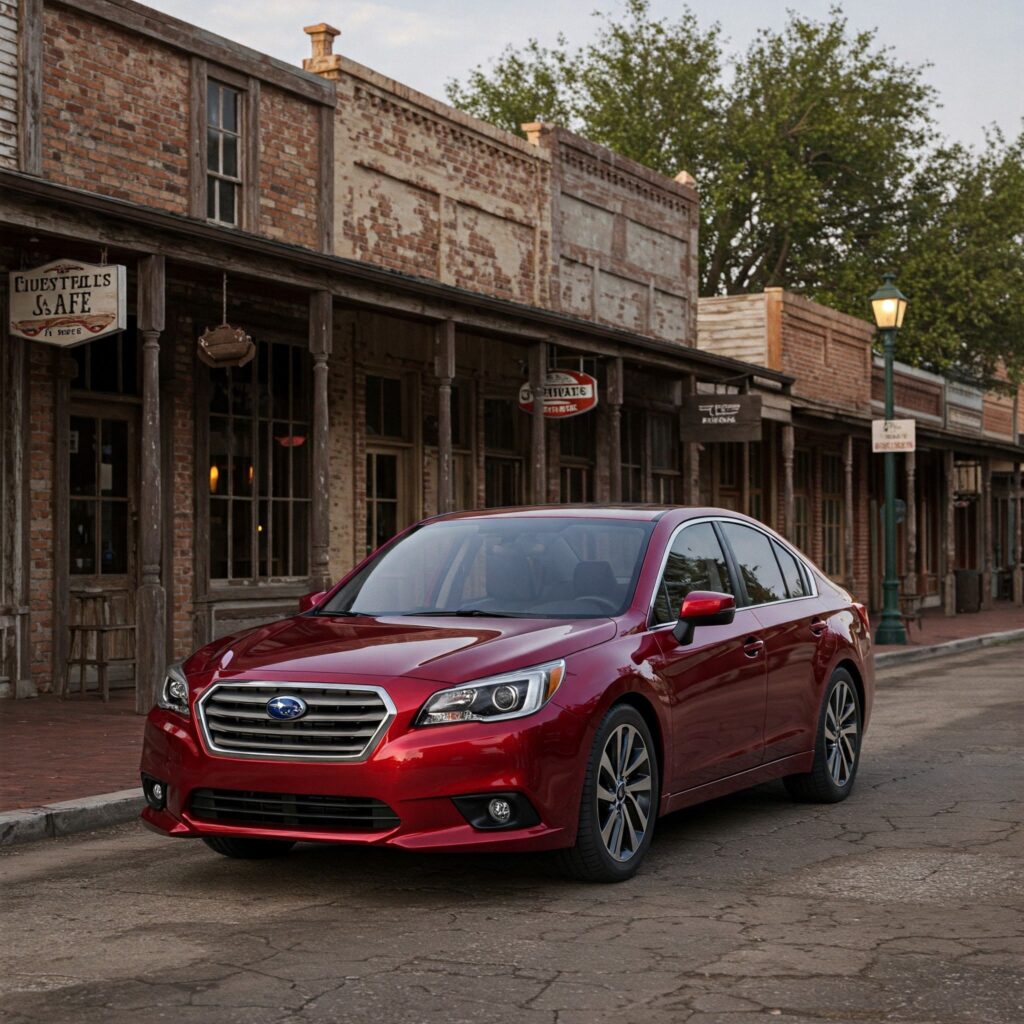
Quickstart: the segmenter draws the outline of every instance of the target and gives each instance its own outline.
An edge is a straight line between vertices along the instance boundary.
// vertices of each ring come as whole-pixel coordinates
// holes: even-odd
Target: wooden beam
[[[944,454],[945,506],[944,529],[945,534],[944,599],[944,612],[948,617],[956,614],[955,564],[956,554],[955,517],[955,456],[953,450],[946,450]]]
[[[436,326],[435,341],[434,373],[438,383],[438,448],[437,511],[444,514],[454,511],[452,479],[452,426],[451,407],[452,385],[455,374],[455,322],[449,318]]]
[[[546,437],[543,398],[547,367],[547,343],[538,341],[530,349],[529,358],[530,382],[533,395],[533,411],[531,419],[531,498],[532,504],[545,504],[547,500],[547,474]]]
[[[207,65],[205,60],[194,55],[190,58],[189,73],[189,159],[188,212],[190,217],[205,220],[207,213],[207,202],[206,155],[205,151],[207,118],[206,109],[206,95]]]
[[[687,462],[688,466],[686,495],[685,500],[690,506],[697,506],[701,505],[700,486],[700,445],[687,439],[683,433],[683,408],[681,405],[679,413],[680,434],[683,441],[687,443]],[[689,375],[689,392],[690,396],[696,396],[698,383],[696,375]]]
[[[18,28],[19,52],[18,56],[19,92],[18,115],[18,166],[23,172],[34,175],[42,175],[43,27],[43,0],[21,0],[20,22]]]
[[[139,260],[137,271],[137,325],[142,338],[142,417],[140,450],[139,547],[141,575],[136,594],[136,712],[146,714],[158,698],[166,663],[166,597],[161,574],[162,531],[161,520],[162,461],[161,457],[159,339],[165,323],[165,267],[163,255],[150,255]]]
[[[243,153],[239,155],[244,162],[244,175],[240,200],[241,209],[239,213],[241,226],[252,233],[260,233],[260,198],[261,194],[260,167],[261,142],[260,135],[260,109],[261,97],[260,80],[250,75],[247,80],[242,102],[244,122],[242,143]]]
[[[982,610],[990,610],[993,604],[994,548],[992,475],[992,459],[986,455],[981,461],[982,473],[981,498],[982,585],[981,604]]]
[[[320,130],[318,176],[319,201],[318,214],[318,224],[320,248],[326,253],[334,253],[335,184],[334,179],[335,157],[334,153],[335,139],[335,107],[325,107],[320,108],[319,126]]]
[[[620,356],[608,361],[607,372],[606,402],[609,410],[609,446],[608,450],[609,468],[609,484],[610,498],[613,503],[622,502],[622,491],[621,413],[624,387],[623,380],[623,361]],[[603,454],[598,452],[598,459]]]
[[[783,524],[782,531],[785,537],[792,543],[796,543],[795,514],[794,466],[795,458],[795,431],[792,423],[782,423],[781,428],[781,439],[783,470]]]
[[[1022,463],[1019,459],[1014,462],[1014,538],[1013,542],[1014,556],[1013,583],[1013,602],[1019,606],[1024,605],[1024,480],[1022,480]]]
[[[312,462],[313,484],[311,515],[311,586],[317,590],[326,590],[330,584],[329,554],[331,493],[330,488],[329,407],[328,383],[329,373],[328,360],[332,349],[333,327],[333,298],[329,291],[318,291],[311,294],[309,300],[309,348],[313,361],[313,412],[312,427],[313,439]]]
[[[916,466],[916,452],[907,452],[905,456],[905,486],[906,490],[905,537],[905,552],[906,560],[903,584],[903,591],[910,596],[914,596],[918,593],[917,550]]]

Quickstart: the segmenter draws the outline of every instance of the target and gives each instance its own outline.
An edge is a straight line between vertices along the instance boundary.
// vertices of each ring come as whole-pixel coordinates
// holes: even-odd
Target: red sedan
[[[874,690],[866,610],[770,529],[742,515],[712,508],[570,508],[565,506],[454,514],[425,521],[397,536],[326,593],[309,596],[295,617],[214,641],[167,672],[159,702],[148,718],[142,764],[146,823],[165,835],[202,838],[214,851],[233,857],[274,856],[302,840],[377,844],[416,850],[530,851],[556,849],[573,875],[595,881],[619,881],[634,874],[651,842],[656,818],[680,808],[779,777],[798,799],[835,803],[851,793]]]

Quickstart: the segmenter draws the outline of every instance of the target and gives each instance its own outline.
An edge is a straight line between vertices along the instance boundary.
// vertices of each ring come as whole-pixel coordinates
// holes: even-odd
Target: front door
[[[67,537],[68,563],[64,570],[67,575],[71,622],[79,621],[83,597],[105,595],[111,624],[130,624],[135,622],[134,597],[137,580],[135,550],[137,486],[136,410],[132,408],[83,401],[72,403],[69,420],[69,455]],[[132,633],[124,632],[108,638],[108,656],[125,664],[109,673],[112,681],[133,685],[134,671],[131,662],[134,656]]]
[[[669,628],[655,628],[656,652],[651,659],[653,669],[663,678],[672,696],[672,792],[681,792],[756,767],[762,760],[764,713],[766,694],[766,662],[760,640],[760,624],[749,609],[739,608],[731,625],[699,627],[689,644],[679,645]],[[733,593],[737,591],[714,526],[709,521],[685,526],[674,539],[654,606],[655,623],[674,623],[684,596],[694,590]]]

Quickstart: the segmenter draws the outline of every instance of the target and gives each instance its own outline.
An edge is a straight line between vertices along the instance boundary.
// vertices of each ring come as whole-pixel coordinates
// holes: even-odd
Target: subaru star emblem
[[[278,695],[269,700],[266,706],[266,711],[269,717],[278,720],[294,720],[300,718],[307,713],[308,705],[302,698],[289,695]]]

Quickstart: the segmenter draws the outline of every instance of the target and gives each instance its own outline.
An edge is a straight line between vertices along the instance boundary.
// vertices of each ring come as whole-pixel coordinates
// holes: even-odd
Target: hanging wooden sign
[[[198,354],[201,361],[212,367],[219,368],[244,366],[254,358],[256,350],[253,340],[243,329],[225,323],[215,328],[207,327],[198,340]]]
[[[30,270],[14,271],[9,274],[10,331],[12,335],[61,347],[70,347],[126,330],[126,269],[123,265],[89,264],[74,260],[57,260]]]
[[[683,440],[700,443],[756,441],[761,439],[761,396],[753,394],[699,394],[688,397],[681,407]]]
[[[545,418],[567,418],[588,412],[598,405],[598,387],[596,379],[588,374],[573,370],[553,370],[548,372],[545,382],[543,400],[543,414]],[[533,412],[534,398],[531,386],[528,381],[519,388],[519,408],[525,412]]]

